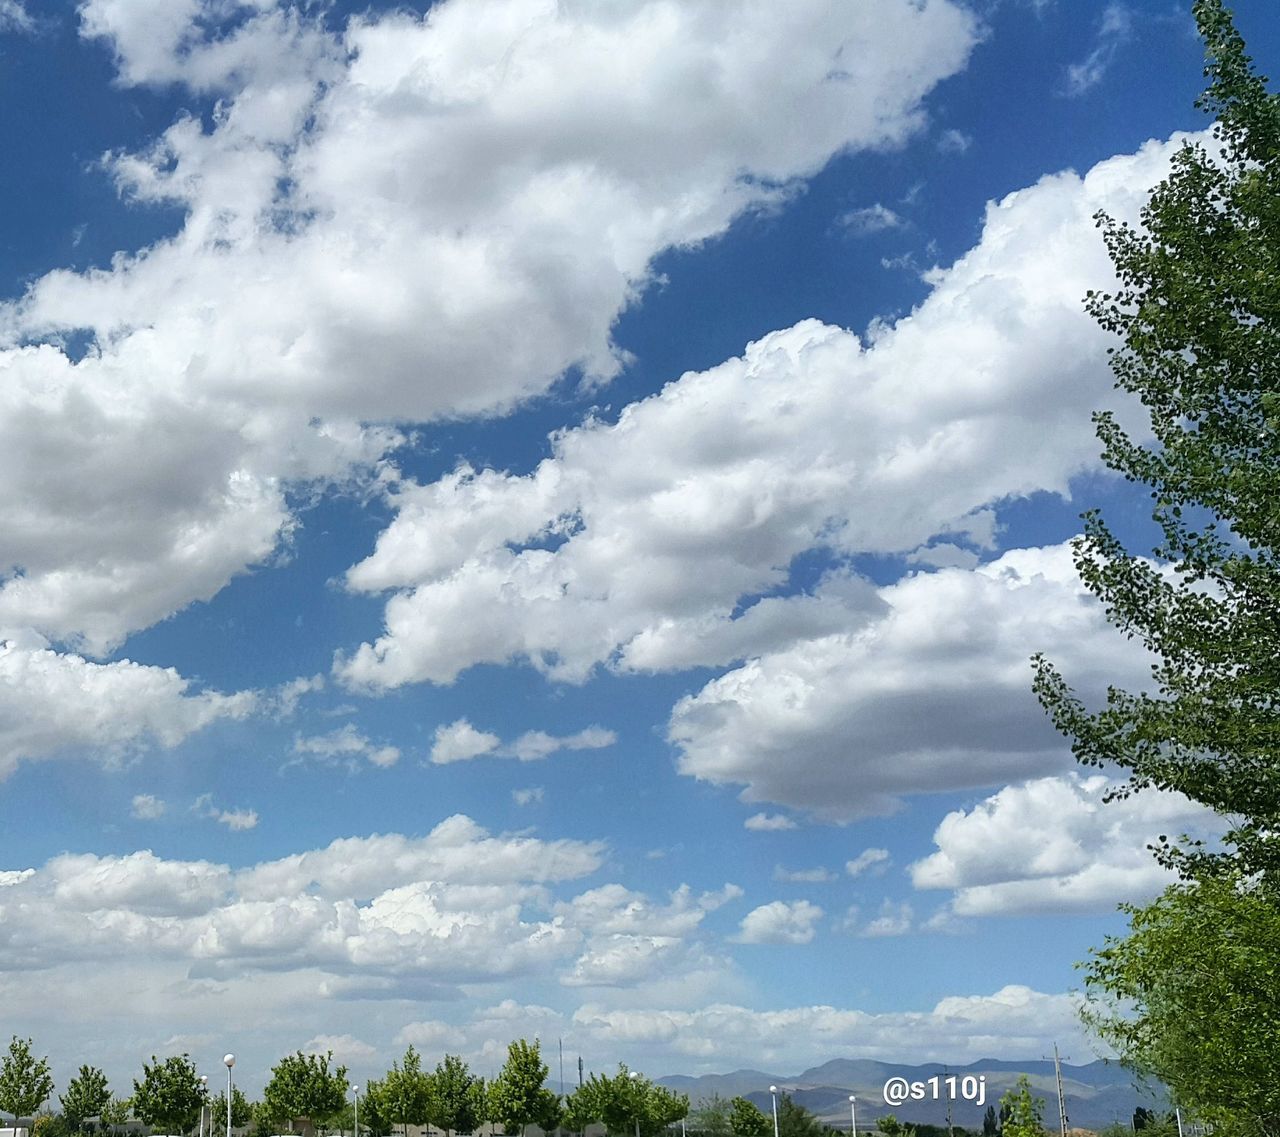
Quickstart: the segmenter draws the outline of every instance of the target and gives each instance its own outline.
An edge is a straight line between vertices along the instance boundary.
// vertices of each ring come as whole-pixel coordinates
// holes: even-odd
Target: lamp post
[[[206,1108],[208,1104],[207,1089],[208,1077],[202,1074],[199,1079],[201,1086],[201,1101],[199,1121],[199,1137],[204,1137],[204,1128]]]
[[[360,1089],[358,1085],[352,1085],[351,1088],[353,1096],[353,1137],[359,1137],[358,1124],[358,1100]]]
[[[235,1058],[234,1054],[229,1053],[224,1056],[223,1061],[227,1068],[228,1073],[227,1096],[226,1135],[231,1137],[232,1123],[232,1100],[233,1096],[232,1069],[235,1063]]]
[[[851,1110],[851,1133],[852,1137],[856,1137],[856,1095],[850,1094],[849,1099]]]
[[[772,1100],[772,1108],[774,1137],[779,1137],[778,1109],[777,1098],[778,1087],[772,1084],[769,1088]]]
[[[636,1106],[635,1129],[635,1137],[640,1137],[640,1130],[639,1107],[638,1102]],[[629,1071],[629,1077],[634,1087],[638,1085],[638,1080],[640,1076],[639,1071]]]

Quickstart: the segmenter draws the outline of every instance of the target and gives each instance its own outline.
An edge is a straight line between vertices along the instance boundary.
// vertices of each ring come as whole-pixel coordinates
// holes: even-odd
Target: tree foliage
[[[1096,512],[1087,514],[1075,558],[1083,583],[1105,603],[1111,622],[1154,653],[1153,690],[1138,694],[1112,689],[1102,710],[1090,713],[1046,660],[1036,659],[1036,693],[1082,762],[1127,770],[1119,795],[1154,787],[1181,792],[1231,819],[1221,849],[1162,836],[1156,855],[1185,879],[1146,908],[1129,908],[1131,935],[1108,943],[1086,966],[1090,1022],[1134,1069],[1161,1078],[1179,1101],[1227,1132],[1280,1135],[1280,1102],[1265,1071],[1280,1069],[1279,984],[1274,964],[1280,929],[1280,96],[1268,93],[1222,0],[1196,0],[1192,9],[1206,46],[1207,89],[1197,104],[1216,117],[1215,148],[1187,144],[1176,154],[1169,176],[1154,189],[1138,229],[1099,216],[1120,283],[1116,293],[1091,293],[1086,303],[1094,317],[1124,341],[1112,357],[1118,385],[1139,397],[1150,416],[1154,442],[1134,442],[1109,414],[1095,415],[1107,465],[1150,489],[1161,540],[1151,561],[1129,554]]]
[[[522,1133],[527,1125],[534,1124],[545,1130],[554,1129],[560,1121],[560,1104],[558,1096],[543,1086],[550,1069],[541,1058],[540,1045],[536,1040],[531,1044],[522,1038],[509,1044],[506,1063],[489,1087],[488,1104],[490,1119],[501,1124],[509,1130],[517,1129]]]
[[[249,1125],[254,1117],[253,1106],[239,1088],[233,1084],[231,1103],[231,1123],[233,1128],[241,1128]],[[210,1115],[212,1119],[211,1126],[216,1127],[220,1126],[225,1127],[227,1116],[227,1100],[225,1091],[220,1091],[218,1095],[212,1099]]]
[[[190,1056],[184,1054],[160,1060],[154,1056],[150,1064],[144,1063],[142,1081],[133,1080],[132,1106],[135,1116],[149,1126],[159,1127],[164,1133],[180,1133],[195,1128],[206,1094]]]
[[[280,1060],[272,1069],[272,1076],[264,1090],[263,1107],[266,1116],[274,1122],[287,1125],[292,1133],[295,1121],[308,1120],[319,1126],[342,1109],[346,1099],[347,1071],[344,1065],[331,1070],[332,1052],[321,1055],[299,1051]]]
[[[111,1094],[105,1073],[96,1067],[82,1065],[77,1074],[68,1084],[66,1092],[59,1096],[62,1114],[73,1128],[79,1128],[86,1118],[101,1116],[103,1110],[111,1102]]]
[[[363,1132],[367,1131],[371,1137],[390,1137],[393,1126],[385,1100],[385,1083],[380,1080],[370,1080],[360,1098],[358,1113],[359,1128]]]
[[[714,1094],[707,1098],[701,1099],[688,1115],[688,1128],[707,1137],[729,1137],[733,1132],[730,1116],[732,1106],[729,1100],[718,1094]]]
[[[1273,894],[1238,880],[1210,877],[1195,883],[1175,885],[1148,907],[1127,907],[1131,932],[1125,939],[1109,939],[1086,965],[1087,1018],[1093,1028],[1138,1070],[1151,1074],[1174,1089],[1179,1102],[1225,1133],[1280,1134],[1280,1087],[1274,1078],[1280,1047],[1280,911]]]
[[[689,1102],[686,1095],[669,1090],[621,1064],[614,1076],[593,1074],[570,1096],[566,1108],[566,1119],[572,1128],[580,1130],[594,1122],[602,1123],[610,1135],[629,1137],[638,1132],[641,1137],[654,1137],[668,1126],[689,1115]],[[721,1124],[729,1120],[722,1099],[716,1099],[720,1104],[715,1113]]]
[[[1007,1106],[1008,1113],[1002,1127],[1003,1137],[1044,1137],[1043,1117],[1045,1099],[1034,1096],[1028,1075],[1022,1074],[1018,1078],[1014,1086],[1001,1097],[1002,1113]]]
[[[810,1111],[794,1102],[790,1094],[780,1093],[778,1097],[778,1129],[779,1137],[830,1137],[831,1131]]]
[[[395,1061],[382,1082],[381,1097],[390,1121],[401,1125],[405,1135],[409,1125],[426,1125],[430,1115],[432,1090],[430,1075],[422,1070],[421,1057],[411,1044],[400,1061]]]
[[[771,1120],[754,1103],[743,1097],[739,1096],[732,1099],[730,1105],[729,1124],[734,1137],[765,1137],[771,1130]]]
[[[432,1124],[446,1133],[471,1133],[484,1118],[486,1091],[483,1079],[471,1073],[466,1062],[454,1055],[446,1055],[431,1076],[429,1091],[429,1115]]]
[[[999,1125],[995,1108],[993,1105],[988,1105],[983,1118],[982,1129],[983,1137],[995,1137],[999,1131]]]
[[[1224,853],[1168,843],[1162,856],[1190,875],[1223,868],[1227,859],[1251,872],[1280,868],[1280,101],[1255,72],[1223,0],[1197,0],[1192,9],[1206,43],[1208,88],[1197,104],[1217,116],[1217,154],[1200,144],[1187,144],[1175,155],[1171,172],[1153,191],[1138,228],[1098,215],[1120,283],[1116,293],[1089,293],[1086,306],[1100,324],[1123,338],[1111,359],[1118,386],[1138,397],[1149,413],[1154,442],[1133,441],[1109,412],[1094,415],[1106,463],[1129,480],[1149,486],[1162,539],[1151,561],[1129,553],[1096,511],[1088,513],[1074,552],[1083,583],[1104,602],[1111,622],[1154,653],[1153,692],[1110,691],[1104,709],[1090,713],[1051,664],[1037,656],[1035,689],[1082,763],[1125,768],[1130,776],[1121,794],[1154,786],[1177,791],[1237,819]]]
[[[36,1059],[32,1053],[31,1039],[21,1040],[15,1035],[11,1040],[7,1052],[0,1061],[0,1110],[12,1114],[17,1125],[17,1117],[32,1115],[52,1093],[54,1088],[47,1058]]]

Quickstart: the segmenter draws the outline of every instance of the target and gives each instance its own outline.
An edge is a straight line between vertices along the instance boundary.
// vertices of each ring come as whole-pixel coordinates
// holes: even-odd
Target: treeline
[[[564,1098],[545,1086],[549,1071],[537,1043],[521,1039],[510,1043],[505,1065],[491,1082],[473,1073],[462,1058],[448,1054],[431,1070],[424,1069],[421,1056],[411,1045],[381,1078],[361,1088],[349,1083],[347,1067],[334,1064],[332,1054],[290,1054],[274,1065],[260,1101],[252,1102],[232,1084],[229,1126],[263,1137],[309,1125],[317,1131],[359,1131],[359,1137],[388,1137],[398,1129],[430,1125],[451,1137],[491,1125],[519,1135],[531,1124],[547,1132],[562,1128],[579,1132],[598,1122],[616,1137],[652,1137],[689,1115],[689,1097],[667,1089],[621,1064],[615,1076],[593,1075]],[[76,1137],[128,1124],[131,1118],[162,1134],[224,1131],[229,1121],[226,1092],[210,1096],[207,1078],[201,1077],[188,1054],[151,1059],[126,1098],[114,1095],[102,1070],[83,1065],[58,1100],[60,1112],[46,1108],[54,1089],[47,1057],[35,1058],[31,1041],[14,1037],[0,1063],[0,1114],[34,1118],[34,1137]]]

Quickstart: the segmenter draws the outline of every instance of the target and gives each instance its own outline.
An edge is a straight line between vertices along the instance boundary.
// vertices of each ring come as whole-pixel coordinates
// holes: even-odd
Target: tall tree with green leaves
[[[36,1111],[52,1094],[54,1086],[47,1057],[36,1059],[32,1052],[31,1039],[21,1040],[15,1035],[11,1040],[6,1054],[0,1060],[0,1110],[13,1115],[15,1128],[19,1117],[34,1115]]]
[[[432,1124],[449,1135],[455,1132],[471,1133],[480,1122],[483,1108],[483,1081],[471,1073],[466,1062],[454,1055],[446,1055],[432,1074],[429,1087],[429,1117]]]
[[[1117,292],[1090,292],[1086,306],[1100,324],[1123,339],[1111,358],[1118,386],[1137,396],[1149,414],[1154,442],[1134,441],[1109,412],[1094,415],[1106,464],[1129,480],[1149,487],[1162,540],[1149,560],[1129,552],[1096,511],[1085,514],[1085,531],[1075,544],[1076,565],[1086,587],[1104,602],[1110,622],[1153,652],[1152,690],[1138,693],[1112,689],[1102,710],[1089,711],[1047,659],[1036,656],[1035,692],[1082,763],[1128,770],[1121,794],[1153,787],[1179,791],[1235,820],[1224,852],[1170,842],[1160,852],[1165,861],[1194,876],[1230,866],[1272,875],[1280,868],[1280,99],[1267,91],[1222,0],[1196,0],[1192,10],[1206,45],[1208,88],[1197,104],[1217,117],[1215,148],[1189,143],[1175,155],[1171,172],[1153,191],[1138,228],[1098,215],[1119,280]]]
[[[389,1118],[394,1123],[400,1124],[406,1137],[408,1125],[426,1125],[430,1117],[432,1090],[430,1074],[422,1070],[421,1057],[411,1044],[400,1061],[395,1061],[382,1081],[381,1097]]]
[[[156,1127],[167,1133],[182,1133],[195,1128],[206,1093],[190,1057],[184,1054],[160,1060],[153,1056],[150,1064],[144,1063],[142,1080],[133,1080],[132,1108],[135,1116],[147,1125]]]
[[[1021,1073],[1013,1087],[1000,1098],[1002,1114],[1007,1106],[1007,1117],[1002,1126],[1003,1137],[1044,1137],[1043,1116],[1046,1100],[1035,1096],[1032,1091],[1029,1076]]]
[[[743,1097],[739,1096],[731,1100],[729,1118],[731,1130],[735,1137],[765,1137],[771,1130],[771,1120],[754,1103]]]
[[[296,1121],[310,1121],[318,1126],[339,1112],[345,1103],[347,1090],[347,1068],[341,1065],[331,1069],[332,1051],[322,1055],[297,1052],[280,1060],[272,1069],[272,1075],[264,1090],[263,1105],[265,1116],[280,1125],[287,1125],[290,1133]]]
[[[594,1121],[604,1124],[609,1134],[615,1137],[631,1137],[638,1132],[641,1137],[654,1137],[675,1122],[689,1115],[689,1103],[687,1095],[671,1091],[621,1064],[613,1076],[592,1074],[583,1085],[570,1096],[566,1108],[566,1115],[572,1128],[581,1130]]]
[[[550,1122],[550,1128],[555,1128],[560,1119],[560,1104],[558,1096],[543,1085],[550,1070],[540,1055],[540,1043],[536,1040],[531,1044],[522,1038],[509,1044],[507,1061],[489,1086],[488,1101],[491,1120],[500,1123],[509,1130],[518,1129],[522,1135],[527,1125],[535,1124],[544,1129],[549,1127],[542,1122]]]
[[[95,1067],[82,1064],[77,1074],[68,1084],[66,1092],[58,1097],[63,1116],[73,1128],[78,1129],[87,1117],[99,1117],[112,1098],[105,1072]]]
[[[239,1087],[232,1085],[231,1123],[234,1128],[241,1128],[249,1125],[253,1119],[254,1113],[252,1105]],[[210,1116],[214,1119],[212,1124],[225,1126],[227,1115],[227,1102],[225,1089],[212,1099]]]
[[[368,1082],[360,1098],[358,1122],[361,1133],[368,1133],[370,1137],[389,1137],[393,1128],[386,1103],[385,1086],[384,1081],[375,1079]]]

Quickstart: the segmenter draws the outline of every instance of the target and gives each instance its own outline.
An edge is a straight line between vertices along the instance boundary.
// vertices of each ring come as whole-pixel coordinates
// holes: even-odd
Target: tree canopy
[[[560,1121],[560,1101],[556,1094],[543,1086],[550,1069],[542,1059],[537,1039],[531,1044],[522,1038],[509,1044],[507,1061],[489,1087],[488,1100],[490,1118],[510,1129],[519,1129],[522,1134],[527,1124],[535,1124],[545,1130],[554,1129]]]
[[[604,1124],[609,1134],[624,1137],[637,1133],[642,1137],[654,1137],[668,1126],[689,1114],[688,1096],[669,1090],[621,1064],[614,1076],[593,1074],[570,1096],[566,1108],[567,1119],[574,1128],[582,1129],[594,1121]],[[716,1116],[723,1118],[723,1101]]]
[[[1153,786],[1178,791],[1236,819],[1224,852],[1170,842],[1161,850],[1165,860],[1192,874],[1237,866],[1268,873],[1280,865],[1280,102],[1255,71],[1222,0],[1197,0],[1192,9],[1206,45],[1208,88],[1197,104],[1217,117],[1216,148],[1188,143],[1174,157],[1171,173],[1153,191],[1138,228],[1098,215],[1120,283],[1115,293],[1090,292],[1086,306],[1099,323],[1123,339],[1111,358],[1118,386],[1138,397],[1150,416],[1153,442],[1134,441],[1109,412],[1094,415],[1106,465],[1150,490],[1161,541],[1150,560],[1129,553],[1096,511],[1088,513],[1074,552],[1082,581],[1105,605],[1111,622],[1153,652],[1153,691],[1135,693],[1111,689],[1104,709],[1089,712],[1049,661],[1037,656],[1035,691],[1081,762],[1129,771],[1123,793]]]
[[[0,1110],[13,1114],[15,1127],[18,1117],[32,1115],[51,1095],[54,1087],[47,1058],[36,1059],[33,1054],[31,1039],[21,1040],[15,1035],[11,1040],[7,1052],[0,1061]]]
[[[272,1069],[272,1076],[264,1090],[263,1107],[266,1116],[277,1123],[287,1125],[291,1133],[295,1121],[307,1119],[318,1125],[338,1113],[345,1103],[347,1088],[347,1071],[344,1065],[331,1070],[332,1052],[321,1055],[299,1051],[280,1060]]]
[[[160,1059],[153,1056],[150,1064],[144,1063],[142,1081],[133,1080],[132,1104],[135,1115],[147,1125],[159,1127],[166,1133],[180,1133],[195,1128],[200,1110],[206,1099],[205,1087],[200,1081],[194,1064],[187,1054]]]
[[[82,1064],[77,1075],[69,1082],[65,1093],[59,1096],[63,1116],[72,1126],[78,1128],[87,1117],[99,1117],[112,1099],[105,1072],[95,1067]]]

